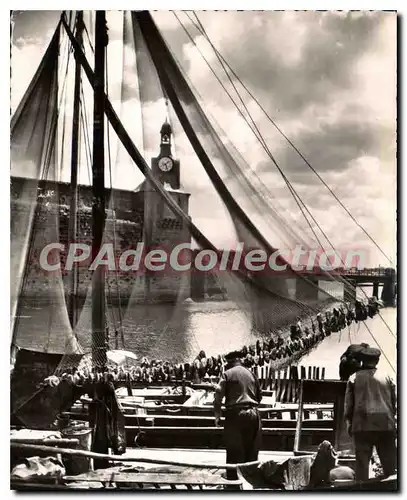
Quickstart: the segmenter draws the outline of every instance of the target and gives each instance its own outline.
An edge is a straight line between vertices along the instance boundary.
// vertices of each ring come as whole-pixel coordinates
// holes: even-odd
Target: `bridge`
[[[288,271],[283,272],[286,278],[289,273],[289,277],[295,282],[295,294],[298,299],[305,292],[311,299],[310,295],[314,294],[316,300],[318,293],[318,288],[310,289],[308,284],[310,281],[319,286],[322,281],[326,282],[334,279],[342,278],[348,282],[354,288],[353,295],[350,299],[356,300],[356,287],[373,287],[372,296],[381,299],[386,307],[395,307],[397,291],[397,277],[396,270],[392,268],[377,267],[375,268],[351,268],[347,269],[339,268],[329,272],[318,268],[298,272]],[[226,295],[226,292],[220,286],[215,274],[198,272],[191,273],[191,288],[192,296],[196,299],[202,299],[206,296],[216,295],[214,296]],[[308,279],[305,281],[297,276],[303,276]],[[379,287],[382,286],[381,296],[379,297]]]
[[[346,280],[355,287],[373,287],[372,296],[379,298],[379,286],[382,285],[381,299],[386,306],[394,306],[397,293],[397,277],[396,270],[392,268],[377,267],[375,268],[363,268],[337,269],[331,273],[334,278],[339,276]],[[314,277],[316,276],[322,279],[323,271],[319,274],[317,270],[313,270],[312,275]]]

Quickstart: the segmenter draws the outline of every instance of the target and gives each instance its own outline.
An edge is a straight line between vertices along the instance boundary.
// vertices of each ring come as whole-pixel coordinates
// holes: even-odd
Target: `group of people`
[[[256,461],[261,444],[261,420],[258,408],[263,397],[258,379],[250,369],[254,366],[293,356],[297,352],[302,354],[331,333],[346,327],[353,321],[361,321],[378,312],[373,302],[367,306],[359,302],[354,309],[346,312],[341,308],[317,316],[311,327],[303,327],[300,321],[291,327],[289,335],[264,340],[222,356],[208,356],[201,350],[192,363],[178,364],[157,360],[150,361],[144,357],[138,365],[129,367],[120,366],[112,367],[107,371],[98,373],[90,367],[85,367],[71,375],[73,379],[96,379],[108,376],[108,383],[122,380],[148,382],[187,380],[199,382],[207,377],[218,377],[220,381],[216,387],[214,402],[215,425],[220,426],[222,404],[226,406],[224,429],[227,463],[242,463]],[[356,481],[369,478],[369,464],[374,446],[379,456],[384,474],[388,476],[394,473],[396,466],[396,391],[392,379],[376,370],[381,353],[367,344],[350,345],[340,360],[340,379],[347,382],[344,412],[348,433],[354,439],[356,458]],[[332,475],[352,474],[335,466],[329,470],[336,472]],[[321,456],[326,447],[332,455],[331,447],[324,442],[319,451]],[[235,471],[229,468],[226,475],[230,479],[236,479]]]
[[[352,357],[352,368],[348,370],[348,378],[346,390],[344,414],[349,435],[354,439],[356,462],[355,472],[347,467],[336,467],[336,457],[329,442],[322,443],[314,465],[311,486],[320,486],[320,480],[328,482],[336,478],[363,481],[369,479],[369,466],[374,446],[377,451],[383,471],[383,475],[387,477],[395,473],[397,453],[396,448],[396,393],[394,381],[387,375],[380,372],[377,367],[381,351],[364,344],[351,346],[342,357],[341,362]],[[261,441],[261,420],[258,408],[262,399],[260,384],[257,378],[244,364],[242,351],[235,351],[226,355],[227,364],[223,375],[216,389],[214,404],[215,425],[219,425],[222,403],[226,407],[225,414],[224,435],[228,463],[236,464],[257,461]],[[322,452],[325,448],[331,452],[332,468],[321,467],[320,461],[326,462],[326,457]],[[236,472],[228,469],[228,479],[237,479]],[[323,469],[323,474],[316,473],[317,469]]]

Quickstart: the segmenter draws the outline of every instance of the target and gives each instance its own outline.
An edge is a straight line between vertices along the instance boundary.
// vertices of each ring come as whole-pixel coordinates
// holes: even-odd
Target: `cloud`
[[[394,255],[395,248],[395,220],[396,14],[387,12],[266,12],[235,11],[217,12],[205,11],[197,14],[215,45],[267,111],[382,247]],[[172,12],[161,11],[152,14],[171,50],[194,88],[201,97],[205,110],[216,120],[222,142],[232,142],[248,165],[243,168],[253,170],[267,189],[267,195],[289,224],[312,235],[297,205],[276,168],[230,101]],[[142,100],[147,103],[142,112],[140,106],[140,90],[131,38],[127,37],[127,46],[122,44],[123,25],[120,13],[111,13],[109,21],[109,66],[110,72],[109,89],[114,105],[135,143],[146,152],[147,160],[158,151],[158,133],[166,112],[154,71],[147,73],[148,64],[142,64]],[[247,95],[243,92],[244,99],[272,153],[328,236],[337,245],[368,245],[372,250],[372,264],[384,262],[365,235],[355,225]],[[181,176],[184,187],[191,192],[191,215],[214,240],[229,241],[233,236],[219,198],[171,111],[177,157],[181,159]],[[41,40],[42,32],[30,17],[31,25],[23,18],[24,29],[16,26],[13,69],[16,75],[13,92],[20,95],[19,86],[28,84],[27,60],[34,61],[45,47]],[[256,193],[245,198],[236,172],[226,170],[213,150],[211,156],[231,190],[272,241],[277,237],[256,214]],[[184,13],[177,14],[225,85],[233,90],[214,53]],[[114,177],[119,188],[135,188],[140,179],[127,155],[120,154]],[[40,20],[48,27],[52,15]],[[207,142],[208,136],[201,130],[203,141]]]

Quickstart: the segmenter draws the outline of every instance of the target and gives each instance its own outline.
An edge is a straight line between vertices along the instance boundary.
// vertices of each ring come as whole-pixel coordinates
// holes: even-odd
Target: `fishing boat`
[[[78,411],[77,400],[85,408],[106,395],[82,399],[74,384],[66,385],[67,393],[43,381],[76,369],[86,353],[90,353],[96,375],[92,387],[106,388],[110,382],[104,375],[110,347],[127,349],[121,307],[163,300],[174,305],[174,312],[188,297],[192,276],[160,276],[153,273],[121,277],[115,268],[113,278],[102,265],[93,266],[112,239],[113,252],[129,250],[125,245],[126,234],[142,240],[149,247],[191,243],[216,256],[220,251],[188,214],[189,193],[182,190],[180,179],[180,161],[175,159],[172,141],[178,131],[187,140],[228,212],[239,240],[246,245],[246,253],[262,250],[268,255],[274,255],[279,245],[271,243],[248,214],[247,202],[279,234],[281,242],[305,241],[303,236],[274,209],[271,194],[242,156],[208,117],[203,104],[193,91],[149,12],[123,12],[123,40],[137,58],[129,66],[139,74],[137,89],[127,84],[128,68],[123,58],[122,102],[136,97],[145,113],[155,93],[161,97],[165,114],[160,132],[160,153],[149,165],[119,116],[109,96],[106,56],[109,43],[105,11],[96,12],[94,31],[87,29],[82,10],[74,14],[64,12],[38,69],[12,119],[11,127],[12,179],[12,277],[11,305],[12,329],[11,374],[12,425],[41,428],[50,426],[58,415],[83,418],[87,412]],[[290,329],[316,329],[316,313],[337,304],[338,298],[319,286],[318,281],[297,271],[281,256],[276,257],[278,264],[287,266],[287,275],[283,277],[265,273],[257,274],[234,264],[236,253],[225,260],[225,270],[211,270],[220,290],[247,312],[257,333],[269,337]],[[193,404],[183,395],[157,393],[150,385],[147,395],[154,403],[167,401],[157,414],[156,407],[134,403],[138,396],[131,387],[127,398],[118,392],[109,395],[110,402],[121,401],[129,441],[150,439],[150,446],[169,445],[172,427],[181,445],[182,432],[189,434],[183,445],[202,447],[202,439],[212,448],[219,448],[221,431],[207,425],[210,416],[206,405]],[[105,176],[112,178],[109,133],[117,135],[117,156],[126,154],[145,177],[144,181],[127,193],[105,185]],[[283,436],[282,450],[291,449],[297,432],[298,407],[278,408],[268,400],[276,391],[269,391],[263,407],[266,416],[289,414],[289,419],[271,417],[265,428],[269,449],[277,435]],[[91,165],[91,187],[79,185],[80,123],[85,127],[86,109],[83,75],[90,86],[93,99],[93,143]],[[58,133],[65,98],[66,78],[70,63],[74,63],[74,82],[69,183],[62,183],[57,147],[66,148],[65,122]],[[33,298],[52,302],[47,331],[41,336],[31,336],[27,303]],[[333,417],[305,423],[303,435],[308,434],[314,446],[330,435]],[[338,275],[321,270],[323,278],[343,285],[343,296],[338,302],[346,308],[355,296],[355,285]],[[109,345],[107,322],[109,307],[115,300],[119,305],[119,318],[115,319],[114,346]],[[75,259],[77,247],[83,250],[91,242],[90,267],[66,266]],[[290,191],[295,191],[259,135],[258,139]],[[106,462],[107,442],[92,450]],[[228,482],[206,478],[207,484],[224,487]],[[118,206],[118,195],[129,202],[129,207]],[[42,254],[45,244],[53,244],[52,253]],[[85,150],[90,152],[90,138],[84,133]],[[237,181],[233,191],[225,180],[229,177]],[[94,54],[94,66],[90,65],[87,51]],[[86,303],[91,305],[91,317],[86,317]],[[324,411],[320,405],[303,411]],[[196,23],[202,35],[208,38],[202,25]],[[290,285],[293,280],[296,284],[294,297]],[[184,475],[181,482],[190,486]],[[171,410],[179,411],[178,415],[170,415]]]

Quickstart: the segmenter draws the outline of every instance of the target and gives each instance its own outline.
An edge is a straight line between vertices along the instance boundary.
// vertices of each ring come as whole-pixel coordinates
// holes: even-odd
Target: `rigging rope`
[[[85,158],[85,160],[87,168],[88,182],[90,186],[92,183],[91,169],[90,167],[91,163],[91,159],[89,158],[88,151],[88,144],[86,141],[86,135],[88,132],[85,125],[85,120],[83,110],[83,105],[81,100],[80,109],[80,117],[81,135],[83,134],[84,138]],[[82,157],[82,153],[80,149],[80,154]],[[82,161],[82,158],[79,160]]]
[[[394,265],[391,259],[386,254],[378,244],[370,235],[366,230],[355,218],[335,193],[323,179],[319,173],[318,173],[307,159],[298,149],[271,117],[257,99],[253,95],[245,84],[241,80],[225,59],[211,42],[210,42],[215,52],[224,62],[231,72],[246,91],[277,130],[284,138],[302,159],[328,190],[340,205],[347,213],[353,221],[365,234],[379,250],[385,258],[389,261],[391,265]],[[185,12],[190,20],[202,35],[206,37],[204,29],[203,31],[203,26],[198,17],[195,11],[193,11],[196,18],[200,26],[202,26],[202,31],[200,28],[189,16],[187,12]]]
[[[386,360],[390,366],[394,373],[396,373],[396,369],[395,368],[385,353],[375,337],[370,329],[367,325],[365,321],[364,320],[364,324],[368,331]]]
[[[222,158],[227,162],[234,162],[230,153],[221,142],[213,127],[197,102],[174,58],[161,36],[149,13],[140,12],[136,14],[133,13],[135,21],[142,33],[147,45],[152,45],[148,49],[159,76],[176,113],[191,144],[215,187],[229,211],[235,214],[237,223],[242,226],[252,239],[254,238],[260,243],[272,254],[276,251],[264,237],[232,195],[210,159],[187,115],[187,111],[183,106],[178,94],[183,94],[183,99],[192,100],[194,104],[195,113],[201,121],[201,126],[204,126],[214,141]],[[290,267],[291,271],[314,289],[321,290],[316,284]],[[276,296],[295,302],[300,307],[298,300],[282,297],[278,292],[272,291]],[[280,260],[287,264],[281,255]],[[163,58],[157,57],[160,52]],[[175,89],[177,83],[179,88]]]
[[[152,175],[149,167],[129,136],[118,117],[106,95],[106,103],[105,112],[114,130],[118,134],[123,145],[139,169],[149,180],[160,194],[170,208],[185,224],[189,229],[193,238],[201,245],[216,252],[216,248],[192,222],[189,217],[182,211],[178,205],[167,192],[165,189]],[[91,85],[94,86],[94,74],[83,52],[73,36],[67,25],[63,20],[64,26],[74,46],[76,54],[79,58]],[[232,270],[232,274],[239,278],[242,282],[248,282],[253,285],[255,290],[268,292],[275,296],[279,296],[276,292],[271,292],[260,283],[256,282],[249,276],[239,270]],[[287,302],[291,299],[284,298]],[[296,302],[292,299],[291,302]]]
[[[87,118],[85,97],[83,87],[82,76],[81,79],[81,107],[80,107],[84,137],[85,147],[85,151],[88,169],[89,185],[93,184],[92,183],[92,152],[90,144],[89,131],[89,127]]]
[[[115,205],[113,184],[112,175],[111,146],[110,148],[110,125],[108,122],[107,131],[106,129],[107,137],[108,168],[111,191],[110,201],[109,204],[111,205],[113,225],[113,248],[114,258],[116,259],[117,240],[116,231],[116,210]],[[121,307],[121,299],[119,278],[117,268],[115,264],[115,272],[116,284],[118,299],[118,305],[119,323],[121,338],[122,346],[124,349],[125,345],[123,327],[123,321]],[[106,95],[109,96],[108,73],[108,66],[107,47],[105,48],[106,62],[105,67],[106,79],[105,77],[106,85]],[[112,314],[113,312],[113,303],[112,305]]]
[[[212,48],[228,79],[240,100],[245,110],[252,122],[258,134],[256,134],[244,115],[226,88],[197,45],[195,41],[174,11],[172,12],[214,75],[250,128],[282,175],[294,199],[298,198],[298,201],[302,204],[309,215],[329,244],[340,258],[342,265],[346,265],[336,251],[334,246],[326,234],[320,226],[306,205],[292,186],[277,164],[266,143],[252,116],[225,66],[227,66],[231,72],[267,116],[267,114],[252,94],[247,89],[243,84],[238,76],[231,68],[225,59],[216,48],[210,39],[195,11],[193,12],[199,26],[197,26],[187,12],[185,13],[189,19],[206,39]],[[325,251],[325,249],[298,202],[297,203],[303,215],[321,248]],[[276,125],[271,118],[269,118],[283,136],[296,150],[299,155],[309,164],[300,152],[283,133]],[[392,336],[396,338],[395,334],[379,312],[379,315]],[[345,279],[341,277],[338,279],[345,285],[353,288],[351,284]],[[352,296],[352,292],[344,289],[344,294],[348,294],[348,297]],[[366,298],[369,298],[365,291],[361,289]],[[320,177],[310,164],[309,167]],[[323,183],[324,181],[320,178]],[[326,185],[329,190],[330,188]]]
[[[66,124],[66,113],[63,114],[62,131],[61,148],[60,163],[61,161],[60,168],[60,175],[58,180],[62,182],[62,177],[64,157],[65,146]],[[66,65],[65,80],[67,77],[69,66],[69,61],[72,48],[70,44],[68,37],[66,40],[66,44],[67,60]],[[67,103],[68,94],[69,93],[65,92],[65,104],[64,108],[66,109]],[[75,23],[73,28],[74,30],[77,23],[76,16],[75,18]],[[61,91],[64,92],[64,87]]]
[[[321,248],[325,251],[324,247],[304,212],[301,206],[302,205],[330,245],[336,252],[335,248],[310,211],[287,178],[282,172],[268,147],[266,142],[238,90],[226,68],[220,56],[206,32],[202,24],[196,14],[194,14],[207,40],[216,54],[217,58],[244,108],[257,132],[258,136],[255,134],[270,158],[274,163],[283,177],[301,212]],[[222,86],[228,94],[237,109],[240,111],[238,107],[212,68],[211,69]],[[345,285],[350,286],[350,284],[345,280],[340,278],[339,280]],[[352,292],[350,292],[345,289],[344,294],[350,296]],[[242,113],[243,117],[248,124],[247,120]],[[191,36],[192,41],[196,47],[196,45]],[[208,65],[210,67],[208,61],[204,58]],[[344,264],[341,258],[342,265]],[[204,57],[202,53],[200,54]]]
[[[321,248],[325,251],[324,247],[304,212],[302,206],[303,206],[333,249],[334,247],[327,236],[324,232],[290,182],[281,169],[268,147],[266,142],[245,103],[236,87],[219,55],[216,51],[212,43],[202,25],[201,25],[203,34],[213,49],[224,71],[241,102],[253,125],[250,125],[246,117],[234,100],[233,98],[225,86],[199,48],[175,12],[173,12],[174,15],[210,69],[224,90],[255,136],[262,146],[266,153],[273,162],[282,176],[289,190],[297,204],[304,218]],[[347,281],[342,278],[338,279],[349,287],[351,286]],[[348,291],[345,288],[344,292],[348,297],[352,296],[352,292]],[[196,20],[200,23],[199,19]]]
[[[43,198],[36,197],[32,225],[27,229],[30,233],[27,244],[27,254],[22,272],[22,279],[19,287],[17,304],[12,331],[11,347],[15,346],[17,331],[20,323],[21,303],[21,296],[27,285],[29,273],[29,268],[28,264],[30,255],[33,250],[33,246],[35,235],[35,227],[37,226],[43,203]],[[46,179],[48,176],[49,168],[55,145],[59,111],[62,105],[64,98],[66,87],[70,55],[70,50],[68,50],[66,68],[62,84],[61,93],[58,100],[58,94],[56,97],[56,108],[55,115],[51,116],[49,137],[45,147],[45,153],[42,168],[37,181]],[[31,94],[37,84],[41,74],[40,67],[23,97],[18,107],[11,120],[11,135],[18,127],[21,119],[27,118],[23,114]],[[58,50],[61,25],[61,20],[56,29],[52,40],[43,58],[42,63],[50,57],[50,52],[54,44],[58,42]],[[57,70],[57,64],[54,69],[56,73],[55,78],[58,79]],[[67,40],[67,47],[71,43]],[[47,118],[44,119],[47,123]]]

